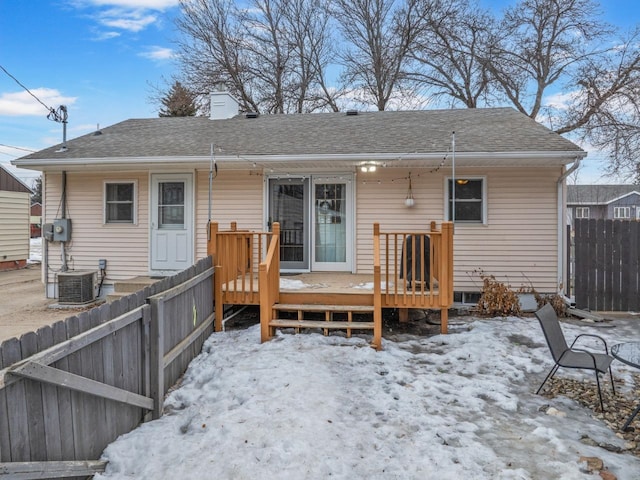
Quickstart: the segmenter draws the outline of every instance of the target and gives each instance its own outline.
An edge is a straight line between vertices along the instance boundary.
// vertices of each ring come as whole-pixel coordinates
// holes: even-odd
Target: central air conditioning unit
[[[94,281],[96,272],[90,271],[75,271],[71,272],[58,273],[58,301],[62,304],[82,304],[90,302],[94,300]]]

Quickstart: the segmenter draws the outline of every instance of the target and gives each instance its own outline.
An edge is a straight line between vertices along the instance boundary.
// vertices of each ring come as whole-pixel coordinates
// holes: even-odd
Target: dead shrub
[[[482,293],[477,305],[478,314],[490,316],[521,316],[521,307],[519,298],[516,292],[508,285],[499,281],[492,275],[486,275],[480,272],[480,276],[483,281]]]

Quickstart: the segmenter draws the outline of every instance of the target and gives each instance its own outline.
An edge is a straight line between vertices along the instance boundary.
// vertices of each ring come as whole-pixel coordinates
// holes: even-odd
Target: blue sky
[[[62,125],[46,119],[48,110],[15,81],[20,82],[48,107],[68,106],[67,138],[73,138],[126,119],[157,117],[158,106],[150,100],[154,85],[164,89],[177,67],[172,59],[177,34],[173,21],[179,11],[178,0],[0,0],[0,64],[15,80],[0,69],[0,162],[29,185],[39,173],[16,169],[8,164],[11,160],[30,152],[62,142]],[[636,0],[603,0],[602,7],[608,21],[624,28],[640,23],[640,3]],[[580,183],[604,182],[599,172],[600,155],[593,152],[579,178]],[[498,9],[513,2],[504,0],[480,0],[480,4]]]

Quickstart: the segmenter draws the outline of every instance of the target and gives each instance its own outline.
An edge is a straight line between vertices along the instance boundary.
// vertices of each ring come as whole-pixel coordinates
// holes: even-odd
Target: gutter
[[[336,162],[341,161],[356,164],[365,161],[387,162],[389,167],[398,166],[405,166],[403,162],[418,161],[428,161],[440,163],[445,152],[415,153],[385,153],[309,154],[302,153],[298,154],[259,155],[251,154],[225,154],[216,154],[216,161],[220,167],[236,165],[240,168],[246,168],[246,165],[255,162],[265,166],[271,163],[296,163],[301,164],[325,161],[330,162]],[[72,157],[32,158],[24,157],[12,160],[12,164],[21,168],[37,170],[41,168],[54,167],[62,168],[69,167],[75,167],[86,168],[95,166],[100,167],[125,165],[138,167],[142,165],[161,164],[167,165],[196,164],[209,165],[211,156],[195,156],[140,156],[118,157]],[[550,160],[554,163],[564,165],[570,163],[569,156],[572,152],[564,151],[532,151],[530,152],[456,152],[456,161],[471,160],[489,160],[493,162],[504,160],[530,160],[537,161],[541,159]]]
[[[573,164],[557,179],[557,241],[558,245],[557,252],[557,291],[560,296],[565,296],[566,286],[564,285],[565,277],[568,282],[568,280],[565,276],[565,266],[568,267],[565,262],[567,250],[567,243],[565,223],[565,214],[566,186],[565,181],[568,176],[579,168],[581,162],[585,155],[581,156],[577,156]]]

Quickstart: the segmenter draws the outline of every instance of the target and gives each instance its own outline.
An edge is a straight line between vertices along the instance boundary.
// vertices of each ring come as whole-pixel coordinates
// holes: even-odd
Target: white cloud
[[[47,113],[45,106],[40,103],[31,95],[27,91],[15,93],[4,93],[0,95],[0,115],[19,116],[45,116]],[[49,107],[55,108],[60,105],[64,105],[68,106],[74,104],[78,97],[65,97],[57,89],[41,88],[37,88],[30,91],[43,103]]]
[[[544,104],[549,107],[560,110],[567,110],[572,103],[578,98],[581,92],[576,90],[577,91],[565,92],[560,92],[549,96],[545,98]]]
[[[109,31],[105,32],[97,32],[95,38],[94,36],[94,40],[99,41],[109,40],[120,36],[122,35],[118,32],[112,31]]]
[[[85,3],[97,6],[113,6],[131,9],[141,9],[162,10],[176,6],[179,4],[179,0],[86,0]]]
[[[134,32],[138,32],[157,21],[157,17],[155,15],[149,14],[141,10],[135,10],[133,11],[121,9],[109,9],[99,14],[98,21],[103,25],[110,28],[114,28]]]
[[[117,29],[136,33],[143,30],[150,25],[160,22],[160,18],[156,13],[178,6],[179,0],[76,0],[73,4],[76,8],[83,9],[92,9],[95,11],[91,15],[97,23],[104,27],[111,29]],[[117,32],[109,31],[97,36],[95,40],[106,40],[119,35]]]
[[[169,48],[156,46],[153,46],[148,48],[145,52],[140,53],[139,56],[149,59],[157,61],[169,60],[175,57],[175,54],[173,50]]]

